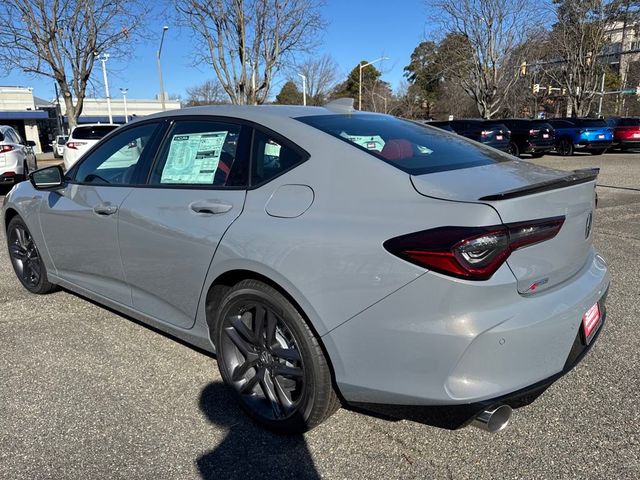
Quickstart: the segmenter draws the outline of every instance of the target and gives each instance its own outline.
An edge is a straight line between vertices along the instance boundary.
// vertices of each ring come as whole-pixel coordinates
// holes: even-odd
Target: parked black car
[[[448,130],[451,129],[461,135],[489,146],[506,152],[510,152],[510,135],[509,130],[504,124],[498,123],[488,125],[484,120],[478,119],[460,119],[451,121],[437,122],[431,122],[431,125]]]
[[[552,150],[555,146],[555,139],[553,127],[545,121],[541,120],[517,119],[502,119],[485,121],[485,125],[504,125],[510,130],[510,153],[515,156],[519,156],[522,154],[530,154],[535,158],[539,157]]]

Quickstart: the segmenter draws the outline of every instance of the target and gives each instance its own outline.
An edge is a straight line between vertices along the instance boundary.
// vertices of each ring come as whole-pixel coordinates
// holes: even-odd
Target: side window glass
[[[169,135],[151,175],[150,185],[203,185],[220,187],[229,186],[242,186],[246,184],[246,155],[242,153],[240,146],[240,136],[242,129],[240,125],[209,121],[185,121],[176,123]]]
[[[148,124],[128,129],[104,142],[86,157],[82,159],[74,177],[77,182],[107,185],[112,184],[123,185],[132,184],[135,170],[154,132],[158,129],[158,124]]]
[[[260,184],[269,180],[303,161],[304,157],[299,153],[290,147],[281,143],[268,135],[256,130],[254,136],[254,167],[252,171],[252,185]]]

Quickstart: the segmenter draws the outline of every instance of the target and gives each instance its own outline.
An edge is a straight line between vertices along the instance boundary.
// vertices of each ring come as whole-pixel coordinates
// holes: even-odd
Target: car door
[[[71,178],[63,189],[46,193],[41,206],[40,220],[47,248],[51,256],[56,274],[62,279],[124,305],[131,305],[131,291],[125,281],[119,249],[117,230],[118,209],[125,198],[130,194],[144,160],[152,152],[159,140],[155,136],[163,127],[161,122],[152,122],[130,127],[107,139],[81,160],[67,175]]]
[[[198,303],[206,275],[219,242],[230,225],[240,214],[244,205],[248,173],[250,128],[229,120],[219,120],[202,118],[179,120],[173,123],[150,171],[147,185],[133,190],[121,205],[119,217],[119,240],[125,274],[132,291],[132,299],[134,308],[161,321],[189,329],[195,320]]]

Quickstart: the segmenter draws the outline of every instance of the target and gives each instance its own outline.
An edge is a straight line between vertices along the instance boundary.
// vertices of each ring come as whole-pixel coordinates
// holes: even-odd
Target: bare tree
[[[606,29],[612,12],[607,4],[602,0],[554,0],[557,21],[549,35],[549,57],[545,66],[546,74],[566,91],[569,115],[584,116],[588,115],[597,92],[600,90],[600,80],[604,70],[602,63],[597,60],[602,54],[606,41]]]
[[[532,2],[528,0],[426,0],[427,5],[439,12],[437,19],[451,41],[441,43],[440,47],[445,48],[449,61],[444,75],[456,81],[475,102],[479,113],[484,118],[490,118],[499,111],[505,98],[518,79],[519,68],[512,68],[516,54],[523,57],[516,60],[526,60],[520,47],[527,38],[528,26],[535,24],[535,16]]]
[[[49,77],[55,80],[65,103],[69,126],[75,126],[82,111],[87,88],[96,59],[96,53],[108,52],[113,58],[125,54],[125,45],[140,29],[142,20],[145,16],[145,7],[134,0],[12,0],[0,3],[0,16],[6,20],[0,23],[0,59],[4,65],[32,74]]]
[[[211,64],[220,83],[233,104],[260,104],[267,100],[274,76],[296,53],[307,52],[312,48],[324,23],[319,12],[321,3],[317,0],[174,0],[180,19],[201,38],[206,46],[206,53],[197,55],[196,61],[203,60]]]
[[[187,95],[186,106],[214,105],[226,103],[227,97],[225,92],[220,83],[214,80],[208,80],[200,84],[192,87],[188,87],[186,90]]]
[[[308,100],[308,104],[320,106],[324,104],[331,90],[335,85],[338,74],[338,66],[331,56],[324,55],[318,58],[313,58],[309,59],[297,67],[297,72],[302,74],[306,77],[306,81]]]

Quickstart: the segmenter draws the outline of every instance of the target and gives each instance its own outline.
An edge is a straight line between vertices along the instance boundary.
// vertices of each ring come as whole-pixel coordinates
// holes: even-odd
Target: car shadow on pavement
[[[227,480],[253,478],[268,479],[272,478],[283,479],[319,479],[320,475],[316,471],[312,458],[302,435],[293,435],[287,436],[274,434],[259,427],[242,411],[232,393],[223,383],[216,382],[204,387],[200,397],[200,408],[212,424],[228,430],[224,439],[214,449],[197,459],[197,466],[203,479],[223,479]]]

